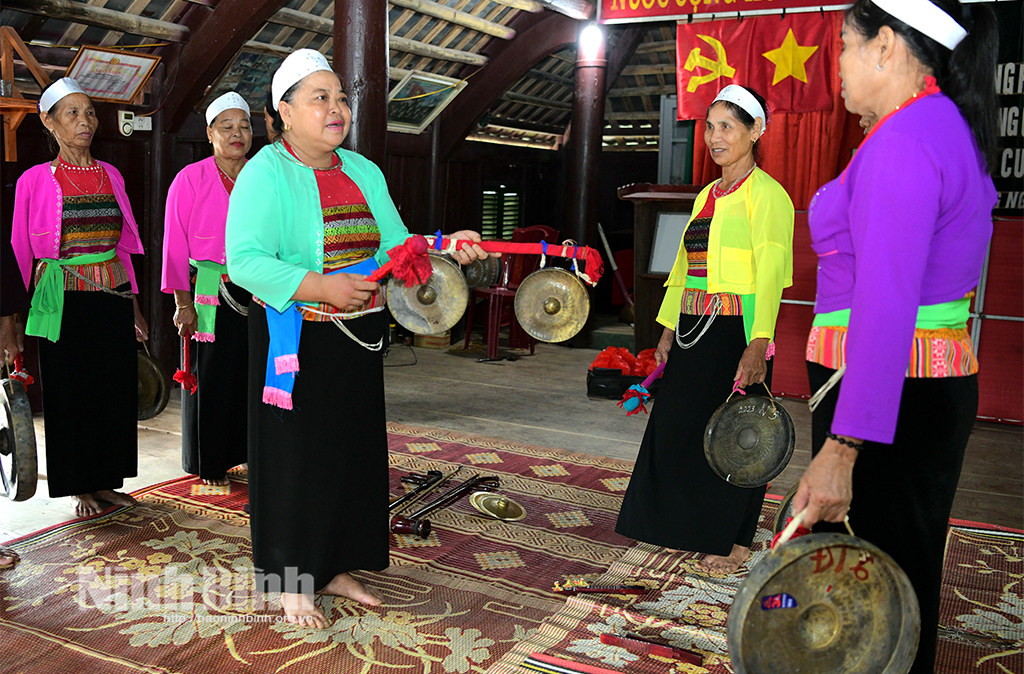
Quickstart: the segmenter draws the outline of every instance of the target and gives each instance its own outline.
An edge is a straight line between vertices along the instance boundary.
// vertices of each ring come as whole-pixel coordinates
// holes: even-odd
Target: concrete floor
[[[506,440],[634,461],[646,424],[646,415],[627,417],[614,401],[586,398],[586,370],[598,351],[538,343],[535,356],[524,352],[502,351],[519,359],[513,362],[476,363],[480,351],[456,352],[395,347],[385,361],[387,419],[397,423],[446,429]],[[977,423],[971,439],[952,516],[1024,529],[1024,431],[1019,427]],[[126,490],[133,490],[180,476],[180,405],[173,399],[164,414],[139,424],[139,477],[126,481]],[[0,542],[73,518],[73,510],[69,498],[49,499],[44,478],[40,480],[36,496],[19,504],[0,499]],[[798,479],[810,459],[810,416],[804,401],[784,401],[796,424],[797,447],[790,465],[771,485],[770,492],[783,495]],[[41,417],[36,419],[41,475],[45,475],[45,436]]]

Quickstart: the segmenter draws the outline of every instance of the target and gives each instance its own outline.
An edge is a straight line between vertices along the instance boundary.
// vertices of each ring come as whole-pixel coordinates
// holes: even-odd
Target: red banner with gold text
[[[830,2],[819,0],[601,0],[598,4],[599,21],[603,23],[622,23],[642,21],[663,20],[695,14],[730,13],[766,10],[778,10],[794,8],[819,7],[838,4],[834,1]]]
[[[771,112],[806,112],[832,109],[834,78],[832,60],[837,57],[838,36],[831,19],[818,13],[781,16],[764,16],[691,24],[679,23],[677,30],[678,119],[703,119],[709,106],[719,91],[728,84],[739,84],[752,88],[766,99]]]

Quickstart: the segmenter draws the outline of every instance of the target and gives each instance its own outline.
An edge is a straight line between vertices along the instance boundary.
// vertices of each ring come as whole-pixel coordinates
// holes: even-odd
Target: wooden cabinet
[[[636,351],[656,347],[663,329],[655,320],[665,293],[664,284],[667,279],[667,273],[650,273],[651,257],[659,215],[663,213],[691,213],[694,200],[703,187],[690,185],[658,185],[642,183],[621,187],[618,191],[619,198],[634,203],[634,309],[635,313],[634,334]]]

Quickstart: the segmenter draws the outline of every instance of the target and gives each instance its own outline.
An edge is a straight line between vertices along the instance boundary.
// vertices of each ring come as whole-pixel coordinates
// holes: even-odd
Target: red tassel
[[[391,249],[388,253],[393,263],[391,272],[393,276],[407,286],[425,283],[432,276],[432,266],[427,255],[427,242],[422,236],[413,236],[401,245]]]
[[[177,370],[173,376],[173,380],[181,384],[182,389],[194,395],[198,385],[197,377],[191,373],[190,352],[191,335],[187,334],[184,338],[184,344],[183,348],[184,354],[183,363],[183,367]]]
[[[14,360],[14,371],[10,375],[10,379],[18,381],[26,387],[34,383],[34,379],[28,372],[23,369],[23,361],[22,354],[19,353]]]

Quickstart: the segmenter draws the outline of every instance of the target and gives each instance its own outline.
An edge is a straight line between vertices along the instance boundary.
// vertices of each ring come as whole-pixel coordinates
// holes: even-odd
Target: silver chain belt
[[[135,294],[130,291],[118,291],[101,285],[90,279],[85,277],[67,266],[63,267],[63,271],[106,293],[120,297],[134,300]]]

